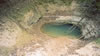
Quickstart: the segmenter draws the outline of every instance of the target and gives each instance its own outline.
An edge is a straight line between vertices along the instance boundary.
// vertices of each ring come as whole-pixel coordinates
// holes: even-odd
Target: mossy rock
[[[94,41],[98,44],[100,44],[100,38],[99,38]]]
[[[100,2],[97,2],[96,5],[100,11]]]

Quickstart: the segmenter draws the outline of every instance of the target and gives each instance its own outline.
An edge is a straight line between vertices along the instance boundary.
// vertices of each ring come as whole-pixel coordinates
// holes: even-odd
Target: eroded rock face
[[[76,51],[79,55],[88,56],[100,56],[99,51],[100,53],[100,48],[93,43],[90,43],[84,47],[77,50]],[[84,51],[84,52],[83,53],[83,51]],[[89,55],[89,53],[90,53],[90,54]]]
[[[98,25],[100,24],[96,23],[96,21],[88,20],[86,18],[82,19],[81,17],[75,16],[58,16],[60,17],[56,19],[55,22],[56,22],[60,23],[58,22],[63,23],[71,23],[77,25],[81,28],[82,34],[83,36],[81,37],[85,37],[83,38],[87,39],[92,37],[95,38],[99,37],[99,29]],[[81,21],[80,22],[80,20],[81,20]]]
[[[20,35],[21,31],[21,30],[16,23],[10,20],[5,17],[4,19],[0,19],[0,46],[10,47],[16,44],[16,38]]]
[[[48,19],[52,21],[52,18],[55,22],[64,23],[71,23],[77,25],[77,24],[81,19],[83,17],[79,16],[83,13],[80,13],[77,9],[79,5],[79,4],[76,3],[76,1],[71,1],[70,5],[65,5],[59,6],[58,4],[62,4],[60,0],[55,2],[59,3],[57,4],[53,4],[51,3],[46,4],[38,5],[37,6],[38,2],[40,1],[35,1],[37,4],[35,4],[34,5],[34,0],[21,0],[18,2],[19,1],[9,0],[12,1],[11,3],[12,7],[6,8],[6,10],[4,10],[0,11],[1,12],[2,12],[4,17],[0,19],[0,47],[2,46],[7,47],[11,47],[15,45],[14,53],[13,50],[8,56],[37,56],[92,56],[90,55],[98,56],[100,55],[99,53],[99,46],[97,51],[95,47],[94,49],[93,46],[96,47],[96,45],[94,44],[90,44],[85,42],[85,43],[80,40],[73,39],[69,40],[66,38],[53,38],[45,36],[40,35],[39,29],[37,29],[37,25],[38,26],[43,22],[39,23],[39,21],[40,17],[43,16],[43,18],[42,19],[46,21],[47,20],[48,22]],[[85,19],[81,21],[78,25],[78,26],[82,28],[82,34],[85,39],[93,37],[93,38],[98,37],[99,34],[98,31],[100,28],[98,26],[99,24],[92,20],[86,20],[89,18],[85,18]],[[22,47],[18,47],[14,44],[16,44],[16,40],[17,38],[21,33],[22,35],[22,36],[19,37],[18,40],[19,41],[18,44],[26,41],[26,43],[24,43]],[[29,30],[33,32],[30,34],[29,32],[28,34],[26,33],[23,34],[22,30],[25,29],[24,31],[27,31],[30,27],[31,29]],[[0,51],[0,56],[7,56],[5,53],[2,53],[7,51],[2,51],[6,48],[4,48]],[[45,41],[35,40],[39,42],[34,42],[35,41],[32,39],[36,39],[37,38],[41,38],[39,39],[43,40],[47,38],[48,40]],[[16,3],[14,4],[16,5],[12,5],[12,4]],[[46,19],[46,20],[44,19],[45,17]],[[35,23],[37,24],[32,24]],[[86,51],[88,52],[83,52]],[[39,0],[41,1],[43,0]],[[31,24],[31,28],[30,26]],[[29,33],[30,35],[28,35]],[[30,36],[31,34],[32,36]],[[33,38],[31,37],[35,37]],[[20,39],[22,40],[19,40]],[[95,51],[97,52],[94,52]],[[91,53],[93,54],[90,54]]]
[[[79,44],[77,43],[81,41],[77,40],[73,40],[62,37],[59,38],[51,39],[43,42],[42,44],[38,43],[34,43],[33,45],[33,43],[29,44],[26,46],[22,48],[18,48],[15,54],[17,54],[17,56],[24,56],[22,55],[27,56],[62,56],[60,55],[65,56],[66,56],[70,54],[70,52],[73,52],[75,47],[76,49],[77,47],[78,46],[74,44]]]
[[[86,45],[83,44],[87,44],[79,40],[71,39],[61,37],[59,38],[50,39],[46,41],[44,41],[44,42],[40,44],[41,43],[31,43],[27,45],[25,45],[25,46],[21,48],[17,48],[16,51],[17,52],[13,52],[15,53],[10,55],[13,56],[15,55],[18,56],[24,56],[22,55],[27,56],[94,56],[92,55],[97,56],[99,56],[100,54],[99,55],[100,49],[99,45],[98,47],[94,42],[89,43]]]

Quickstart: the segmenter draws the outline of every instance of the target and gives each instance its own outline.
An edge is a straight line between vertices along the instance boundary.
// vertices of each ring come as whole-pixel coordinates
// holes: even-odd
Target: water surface
[[[73,27],[72,29],[73,24],[59,24],[47,23],[48,24],[44,24],[41,28],[42,32],[50,36],[56,37],[61,36],[71,36],[80,37],[81,33],[81,31],[79,27],[78,26],[74,26],[75,28],[72,32]]]

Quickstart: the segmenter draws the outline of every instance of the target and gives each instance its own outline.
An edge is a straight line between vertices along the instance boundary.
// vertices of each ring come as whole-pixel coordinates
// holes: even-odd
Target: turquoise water
[[[81,33],[81,31],[79,27],[75,26],[76,27],[72,32],[70,28],[74,25],[70,24],[59,24],[61,25],[57,24],[47,23],[49,24],[44,24],[41,28],[42,32],[47,34],[51,36],[57,37],[58,36],[69,36],[67,35],[72,36],[80,37]]]

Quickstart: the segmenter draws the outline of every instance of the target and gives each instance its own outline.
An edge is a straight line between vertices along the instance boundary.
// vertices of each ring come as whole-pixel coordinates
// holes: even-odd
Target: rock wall
[[[29,53],[24,51],[30,50],[28,51],[35,51],[33,50],[34,45],[36,45],[36,48],[41,48],[40,46],[43,45],[36,44],[37,43],[37,39],[36,41],[35,39],[36,43],[34,43],[33,36],[36,37],[42,37],[40,36],[38,36],[39,34],[40,33],[36,34],[36,33],[34,34],[26,33],[26,31],[33,31],[32,25],[36,24],[35,26],[36,26],[40,19],[52,20],[53,18],[53,21],[61,23],[71,23],[77,25],[81,28],[82,32],[82,37],[79,38],[86,39],[95,38],[99,37],[100,29],[99,25],[100,23],[100,19],[99,21],[100,16],[98,12],[98,7],[97,10],[95,6],[95,1],[94,4],[93,2],[94,0],[63,0],[5,0],[5,2],[1,4],[1,1],[0,4],[0,35],[0,56],[18,56],[22,54],[24,55],[26,55],[21,52]],[[33,40],[32,44],[29,44],[28,49],[23,48],[23,46],[19,51],[16,46],[15,49],[13,53],[10,53],[10,51],[6,49],[10,48],[15,45],[23,45],[30,42],[27,41],[31,41]],[[56,43],[61,43],[61,47],[63,46],[60,38],[59,41],[55,41],[56,40],[52,39],[53,41],[47,41],[51,43],[50,45],[54,45],[54,50],[59,49],[59,47],[58,45],[55,49]],[[73,50],[73,48],[76,44],[75,45],[73,41],[72,43],[73,44],[72,48]],[[49,48],[47,47],[47,50],[51,49],[53,51],[51,47]],[[34,53],[38,56],[39,55],[38,53],[37,55],[38,51],[36,51],[37,53]],[[42,40],[38,43],[42,42],[43,38],[41,38]],[[85,2],[89,1],[89,4]],[[77,4],[77,1],[81,1],[79,2]],[[65,39],[65,44],[67,43]],[[49,46],[46,44],[45,44],[45,46]],[[84,4],[88,4],[89,5],[84,5]],[[77,45],[81,45],[82,43],[81,44],[77,44]],[[4,54],[7,53],[8,53],[8,55]],[[93,6],[91,5],[93,3]],[[71,43],[67,44],[70,45],[70,44]],[[67,51],[64,49],[63,49],[63,50]],[[59,52],[63,53],[60,51],[59,51]],[[17,51],[18,53],[18,54],[16,53]],[[81,19],[84,18],[83,20]],[[27,47],[26,44],[25,46]],[[38,50],[41,51],[40,49]],[[93,8],[93,12],[92,10]],[[54,42],[55,44],[53,44]],[[30,48],[31,46],[32,48]],[[78,52],[80,52],[79,50]],[[56,54],[55,56],[57,56]],[[89,6],[90,5],[92,6]],[[87,10],[88,9],[90,10]],[[26,50],[23,50],[24,49]],[[20,51],[21,50],[23,51]],[[13,55],[10,55],[11,54]]]
[[[21,34],[21,30],[16,23],[10,20],[5,17],[2,19],[0,19],[0,46],[10,47],[16,44],[16,38]]]
[[[0,46],[10,47],[16,44],[16,40],[20,35],[21,33],[22,35],[22,31],[28,31],[31,27],[32,29],[32,24],[37,23],[41,17],[45,15],[49,15],[55,12],[56,12],[56,9],[57,11],[59,7],[62,9],[59,9],[64,11],[66,9],[65,5],[64,7],[58,5],[62,4],[59,2],[61,1],[55,1],[57,2],[56,4],[50,3],[49,5],[49,2],[47,7],[46,3],[47,4],[46,0],[42,1],[44,2],[39,2],[42,0],[6,0],[5,3],[0,4],[0,14],[1,12],[0,17],[0,41],[1,39],[0,44]],[[32,30],[33,29],[29,30],[32,31]],[[49,12],[48,14],[47,11]],[[46,9],[48,8],[48,10]],[[3,44],[4,43],[6,44]]]
[[[86,1],[83,3],[78,3],[75,1],[69,0],[71,1],[65,2],[65,0],[61,0],[63,1],[59,0],[60,1],[53,0],[52,1],[48,0],[42,0],[44,1],[36,0],[19,0],[21,1],[17,0],[16,1],[14,0],[7,0],[8,2],[0,8],[1,16],[0,14],[0,19],[4,20],[5,21],[7,19],[10,19],[7,21],[10,21],[17,25],[16,27],[15,25],[15,28],[18,27],[22,30],[24,29],[25,30],[30,29],[32,25],[33,24],[38,22],[41,17],[49,16],[52,17],[53,15],[53,18],[58,17],[60,17],[60,22],[64,21],[65,23],[66,21],[67,20],[72,23],[77,24],[77,22],[79,22],[81,18],[84,18],[84,20],[82,20],[82,22],[78,25],[82,27],[82,33],[83,31],[82,35],[84,35],[81,37],[87,38],[94,37],[98,37],[99,35],[99,31],[100,27],[98,26],[99,24],[99,22],[97,24],[96,21],[99,21],[99,16],[97,13],[93,13],[97,11],[94,5],[95,5],[95,1],[93,6],[92,7],[91,2],[92,4],[94,0],[91,0],[88,5],[91,5],[90,7],[86,5],[83,4],[87,4]],[[86,9],[92,9],[93,7],[93,11],[89,10],[87,11]],[[85,10],[81,10],[84,8],[85,7]],[[5,18],[6,16],[6,19],[3,19]],[[64,16],[62,17],[59,16]],[[8,24],[7,22],[6,24]],[[11,24],[10,22],[9,24]],[[7,27],[6,25],[5,27]],[[86,12],[83,12],[84,11]],[[95,18],[97,19],[94,19]]]
[[[81,31],[82,31],[82,36],[80,38],[89,39],[89,38],[96,38],[99,37],[99,32],[100,32],[99,30],[100,29],[98,25],[100,24],[96,23],[96,21],[88,20],[86,18],[84,19],[82,21],[81,20],[82,18],[77,16],[61,16],[61,17],[57,18],[55,22],[58,22],[59,23],[60,22],[60,23],[66,23],[67,24],[67,23],[70,23],[79,26],[81,28]],[[81,21],[81,22],[80,21]],[[73,28],[74,28],[74,27]]]
[[[99,26],[100,22],[99,17],[100,19],[99,15],[98,11],[99,11],[97,6],[99,5],[95,4],[98,2],[95,0],[83,0],[85,1],[79,0],[81,1],[77,0],[77,4],[76,2],[77,6],[75,6],[75,8],[74,12],[72,16],[62,17],[58,18],[57,20],[60,22],[66,22],[74,24],[81,26],[82,32],[82,37],[79,38],[82,38],[87,39],[92,38],[96,38],[100,37],[99,32],[100,34],[100,27]]]

